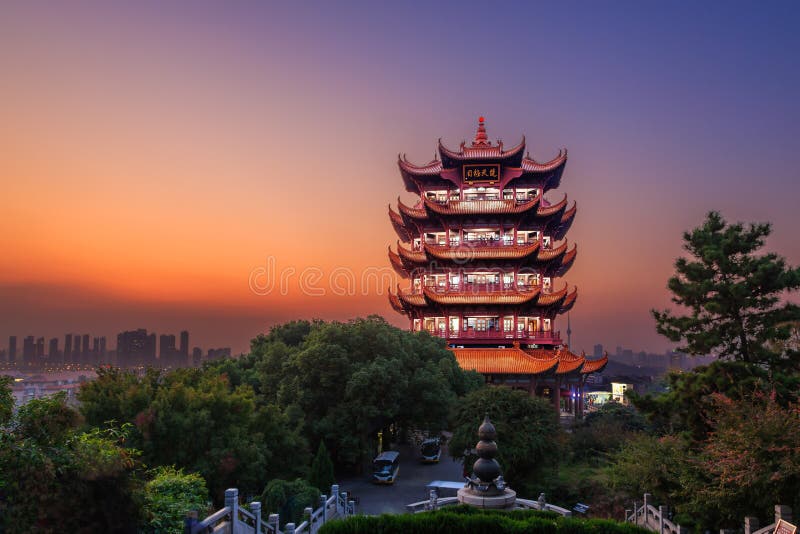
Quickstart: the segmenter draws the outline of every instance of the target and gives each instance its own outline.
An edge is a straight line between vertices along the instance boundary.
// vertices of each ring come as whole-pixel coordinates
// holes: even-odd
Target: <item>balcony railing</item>
[[[552,292],[552,286],[543,288],[539,285],[532,284],[520,285],[512,283],[473,283],[465,282],[462,284],[451,284],[443,285],[427,284],[423,287],[429,292],[445,295],[448,294],[463,294],[478,295],[488,293],[501,293],[506,292],[529,293],[541,290],[543,294],[548,294]],[[422,287],[415,287],[413,293],[422,293]]]
[[[561,344],[560,331],[550,331],[520,332],[508,331],[497,329],[477,330],[470,328],[466,330],[452,330],[448,331],[444,330],[434,331],[429,330],[429,333],[434,336],[452,340],[496,340],[501,343],[504,340],[511,340],[529,343]]]

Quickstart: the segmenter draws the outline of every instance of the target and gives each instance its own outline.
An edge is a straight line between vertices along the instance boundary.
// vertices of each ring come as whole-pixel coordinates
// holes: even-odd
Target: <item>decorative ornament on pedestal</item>
[[[478,431],[478,435],[480,440],[476,446],[478,458],[473,466],[473,476],[466,478],[467,482],[464,488],[458,491],[459,502],[483,508],[513,508],[516,498],[516,492],[507,487],[503,479],[500,465],[495,458],[498,450],[495,440],[497,433],[487,414]]]

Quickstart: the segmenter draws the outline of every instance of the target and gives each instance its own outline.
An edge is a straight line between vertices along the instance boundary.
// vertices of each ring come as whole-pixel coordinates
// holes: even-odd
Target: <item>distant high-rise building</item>
[[[189,332],[185,330],[180,332],[180,340],[179,351],[182,357],[182,364],[184,365],[188,364],[189,348]]]
[[[56,364],[60,363],[60,356],[58,346],[58,338],[51,338],[49,342],[48,359],[51,364]]]
[[[8,359],[9,363],[15,363],[17,355],[17,336],[9,336],[9,344]]]
[[[633,351],[630,349],[623,349],[622,354],[622,361],[627,364],[631,364],[630,365],[634,364]]]
[[[73,357],[72,350],[73,350],[72,343],[73,339],[71,334],[66,334],[65,337],[64,353],[63,358],[65,363],[70,363],[73,361]]]
[[[617,358],[622,358],[623,354],[623,349],[621,346],[617,346],[616,349],[616,354]]]
[[[82,337],[82,344],[81,361],[84,363],[90,363],[90,354],[91,354],[89,342],[90,338],[89,334],[84,334]]]
[[[172,354],[175,349],[175,343],[176,339],[174,335],[163,334],[159,336],[159,358],[169,358]]]
[[[106,338],[104,335],[99,338],[99,352],[98,357],[99,361],[105,363],[109,363]]]
[[[33,336],[26,336],[23,341],[23,360],[25,365],[30,365],[35,360],[36,352],[35,341]]]
[[[603,345],[601,344],[596,344],[594,345],[593,356],[595,358],[601,358],[603,355]]]
[[[197,367],[202,363],[202,349],[199,347],[194,347],[192,351],[192,360],[191,365]]]
[[[72,361],[75,363],[81,363],[81,339],[80,335],[76,334],[73,336],[74,341],[74,345],[72,355]]]
[[[39,337],[36,341],[36,363],[42,363],[45,357],[45,337]]]
[[[231,356],[231,350],[230,347],[226,348],[208,349],[207,359],[211,360],[225,358]]]
[[[138,329],[134,331],[126,331],[117,335],[117,365],[122,366],[130,366],[155,365],[156,347],[156,334],[148,334],[146,329]]]
[[[6,363],[4,362],[8,361],[6,360],[7,356],[7,352],[6,349],[0,349],[0,362]]]

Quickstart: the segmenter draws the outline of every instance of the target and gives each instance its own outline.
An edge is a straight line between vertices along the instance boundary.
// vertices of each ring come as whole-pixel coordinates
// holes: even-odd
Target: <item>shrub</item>
[[[181,470],[170,466],[157,468],[152,479],[145,484],[144,491],[144,502],[142,512],[142,528],[145,532],[164,533],[183,533],[185,515],[190,511],[194,510],[198,511],[198,516],[202,519],[208,507],[208,491],[204,480],[200,475],[193,473],[186,474]]]
[[[293,481],[274,479],[267,484],[261,496],[263,514],[279,513],[281,525],[291,522],[298,523],[302,520],[303,509],[307,507],[316,508],[319,502],[320,492],[304,480],[299,478]]]
[[[581,519],[565,518],[544,512],[518,510],[509,512],[480,510],[467,507],[459,507],[454,509],[445,509],[434,512],[425,512],[417,514],[366,516],[355,516],[326,523],[320,530],[319,534],[389,534],[398,533],[431,534],[445,532],[452,534],[502,534],[506,533],[547,534],[555,533],[572,534],[644,534],[650,532],[632,524],[596,519]]]

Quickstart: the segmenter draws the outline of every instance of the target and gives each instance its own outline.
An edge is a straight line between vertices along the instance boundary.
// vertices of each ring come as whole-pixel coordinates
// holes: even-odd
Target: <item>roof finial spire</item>
[[[487,147],[492,145],[488,138],[484,124],[485,120],[483,116],[479,116],[479,122],[474,141],[473,140],[472,147]]]

